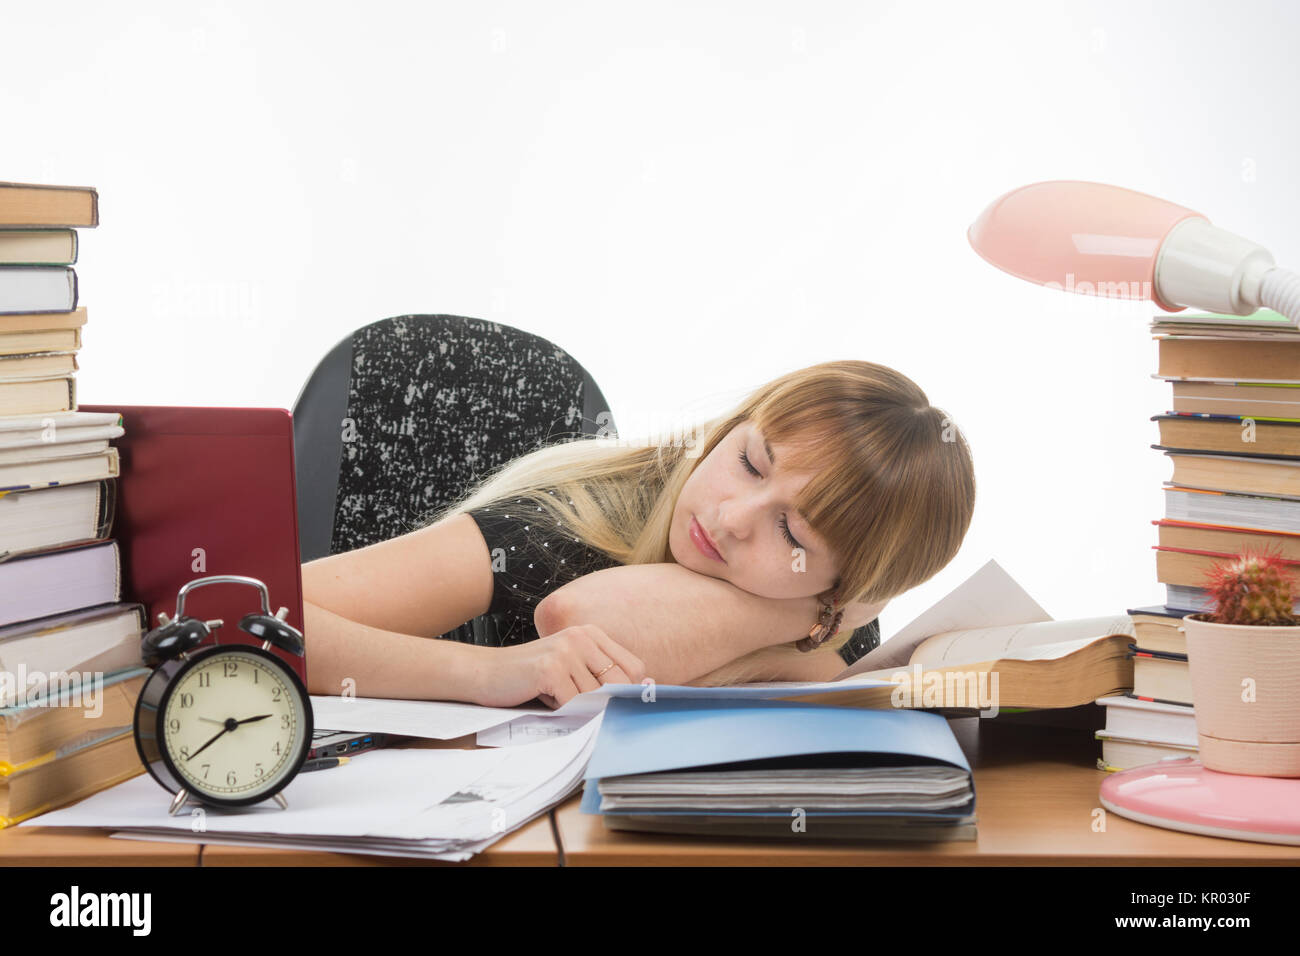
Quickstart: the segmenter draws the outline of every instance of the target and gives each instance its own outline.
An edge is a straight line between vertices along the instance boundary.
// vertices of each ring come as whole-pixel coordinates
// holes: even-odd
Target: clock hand
[[[223,722],[225,725],[222,730],[210,739],[186,759],[191,760],[209,746],[226,733],[238,726],[242,724],[253,722],[268,718],[274,715],[270,714],[265,714],[238,721],[234,721],[229,719]],[[211,720],[207,718],[201,718],[199,719]]]
[[[229,724],[210,739],[186,759],[191,760],[209,746],[231,729]]]

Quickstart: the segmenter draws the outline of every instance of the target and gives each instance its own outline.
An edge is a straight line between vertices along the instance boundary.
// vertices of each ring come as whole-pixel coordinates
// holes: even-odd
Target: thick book
[[[1152,447],[1162,450],[1213,453],[1251,457],[1275,457],[1300,459],[1300,421],[1270,421],[1246,416],[1199,413],[1181,413],[1151,416],[1158,424],[1160,442]]]
[[[39,352],[74,351],[81,349],[81,328],[54,328],[56,329],[6,332],[0,332],[0,355],[32,354]],[[6,318],[0,314],[0,319]]]
[[[1103,697],[1095,702],[1105,708],[1106,716],[1105,733],[1110,736],[1128,739],[1196,747],[1198,742],[1194,708],[1191,704],[1174,704],[1141,699],[1136,696],[1126,694]]]
[[[1132,693],[1136,698],[1178,704],[1193,705],[1193,695],[1188,655],[1156,651],[1135,647],[1132,651],[1134,667],[1134,680]]]
[[[1202,588],[1206,588],[1209,582],[1208,576],[1214,567],[1232,562],[1239,556],[1237,552],[1194,551],[1185,549],[1175,549],[1155,546],[1157,579],[1160,583]],[[1300,571],[1300,561],[1284,559],[1293,574]]]
[[[0,266],[0,313],[13,314],[29,314],[72,311],[77,308],[78,294],[76,271],[69,267],[34,267]]]
[[[1242,338],[1188,337],[1169,336],[1158,339],[1158,376],[1166,378],[1180,378],[1245,381],[1267,383],[1300,381],[1300,337],[1247,339]]]
[[[1177,654],[1186,654],[1186,636],[1182,629],[1182,619],[1188,612],[1167,607],[1162,605],[1131,608],[1127,611],[1134,625],[1136,644],[1147,649]]]
[[[87,309],[83,305],[72,311],[57,313],[38,313],[0,314],[0,345],[9,335],[41,333],[59,330],[68,331],[81,328],[87,322]]]
[[[106,452],[109,446],[108,441],[102,439],[82,442],[51,444],[47,445],[8,449],[0,447],[0,465],[11,465],[40,462],[49,460],[102,454]]]
[[[0,674],[6,675],[0,682],[0,708],[54,696],[61,685],[93,680],[93,675],[142,666],[141,642],[146,626],[143,605],[127,603],[90,608],[0,628]]]
[[[77,233],[72,229],[43,230],[31,229],[0,230],[0,264],[13,265],[73,265],[76,261],[78,252]]]
[[[151,669],[142,665],[105,673],[98,682],[61,686],[59,693],[32,703],[24,703],[0,708],[0,772],[10,774],[56,758],[59,747],[79,736],[92,726],[115,727],[133,723],[136,700]]]
[[[0,626],[34,620],[88,607],[120,602],[121,597],[121,572],[117,542],[111,539],[101,543],[10,559],[0,563]]]
[[[1254,493],[1230,493],[1175,485],[1171,482],[1164,482],[1166,519],[1187,523],[1223,526],[1266,532],[1300,533],[1300,500]]]
[[[0,381],[12,381],[61,377],[67,377],[78,370],[78,366],[75,349],[61,352],[34,352],[0,355]]]
[[[1273,383],[1210,381],[1198,379],[1168,379],[1171,383],[1173,413],[1245,416],[1260,420],[1300,421],[1300,382]]]
[[[89,730],[61,746],[56,752],[54,758],[8,774],[0,773],[0,828],[10,826],[113,786],[145,772],[137,751],[131,724]]]
[[[90,455],[23,462],[14,464],[0,464],[0,492],[23,490],[92,481],[115,477],[119,474],[119,456],[117,448],[110,446],[102,452]]]
[[[853,672],[806,695],[794,691],[783,699],[872,708],[899,707],[933,709],[951,716],[970,715],[995,708],[1073,708],[1132,687],[1132,664],[1128,652],[1136,633],[1127,614],[1104,617],[1062,621],[1046,621],[986,628],[961,628],[930,635],[910,648],[890,648],[894,655],[907,651],[906,661],[868,670],[879,647],[849,670]]]
[[[1289,458],[1255,458],[1237,455],[1180,452],[1165,450],[1173,465],[1172,481],[1175,485],[1217,491],[1240,493],[1254,493],[1300,500],[1300,460]]]
[[[122,416],[116,412],[69,411],[62,413],[39,415],[0,417],[0,449],[12,449],[24,447],[40,447],[56,444],[118,438],[124,434]]]
[[[1279,554],[1283,559],[1300,562],[1300,532],[1271,531],[1225,526],[1179,522],[1164,519],[1154,521],[1157,527],[1158,545],[1167,549],[1235,554],[1248,550],[1266,550]]]
[[[1097,763],[1098,769],[1112,772],[1131,769],[1169,759],[1195,758],[1200,750],[1197,745],[1167,744],[1152,741],[1136,740],[1115,736],[1099,730],[1094,736],[1102,743],[1102,754]]]
[[[85,187],[7,182],[0,182],[0,227],[95,227],[99,223],[97,190],[93,187]]]
[[[60,377],[19,380],[0,380],[0,416],[24,416],[43,413],[55,413],[74,410],[77,405],[74,375]]]
[[[782,836],[789,833],[807,838],[917,838],[913,827],[966,828],[948,833],[973,839],[975,792],[970,767],[945,719],[936,714],[905,710],[876,711],[776,701],[740,700],[660,700],[648,703],[636,698],[613,698],[606,706],[595,748],[586,770],[582,811],[616,821],[618,828],[669,830],[673,832]]]
[[[79,543],[86,543],[107,538],[111,531],[115,509],[117,484],[115,479],[102,479],[98,481],[55,486],[8,493],[0,496],[0,561],[27,554]]]

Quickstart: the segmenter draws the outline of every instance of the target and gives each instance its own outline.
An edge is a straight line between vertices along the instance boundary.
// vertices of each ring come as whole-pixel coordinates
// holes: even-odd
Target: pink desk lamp
[[[1223,314],[1248,315],[1263,305],[1300,324],[1300,275],[1276,267],[1270,253],[1259,245],[1216,227],[1195,211],[1122,187],[1079,181],[1047,181],[1013,189],[989,205],[967,232],[971,245],[983,259],[1019,278],[1078,293],[1150,299],[1168,312],[1190,307]],[[1212,836],[1271,843],[1300,844],[1300,779],[1228,774],[1209,770],[1194,758],[1178,758],[1115,773],[1101,783],[1099,799],[1106,809],[1142,823]]]
[[[1300,325],[1300,275],[1276,266],[1270,253],[1259,245],[1213,225],[1201,214],[1158,198],[1121,187],[1084,181],[1046,181],[1013,189],[990,204],[967,231],[973,250],[996,267],[1026,280],[1078,293],[1150,299],[1168,312],[1190,307],[1221,314],[1248,315],[1263,305]]]

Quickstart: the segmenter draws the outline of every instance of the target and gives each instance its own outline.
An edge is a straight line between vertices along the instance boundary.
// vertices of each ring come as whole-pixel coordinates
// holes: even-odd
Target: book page
[[[990,559],[977,572],[889,639],[835,676],[834,681],[877,670],[907,666],[917,646],[934,636],[963,629],[983,628],[1051,621],[1051,617],[995,560]]]
[[[1070,653],[1101,637],[1116,634],[1136,635],[1131,620],[1126,614],[1064,621],[1050,621],[1000,627],[957,630],[934,635],[921,643],[912,654],[908,665],[919,663],[925,669],[1004,659],[1028,660],[1047,659]],[[1071,649],[1063,653],[1058,650],[1067,643]]]

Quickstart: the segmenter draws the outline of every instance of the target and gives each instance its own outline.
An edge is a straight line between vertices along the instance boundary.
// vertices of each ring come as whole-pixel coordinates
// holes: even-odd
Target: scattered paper
[[[444,740],[457,738],[506,723],[524,715],[551,714],[551,709],[543,707],[497,708],[459,702],[363,698],[311,695],[315,728],[362,733],[384,733]]]

